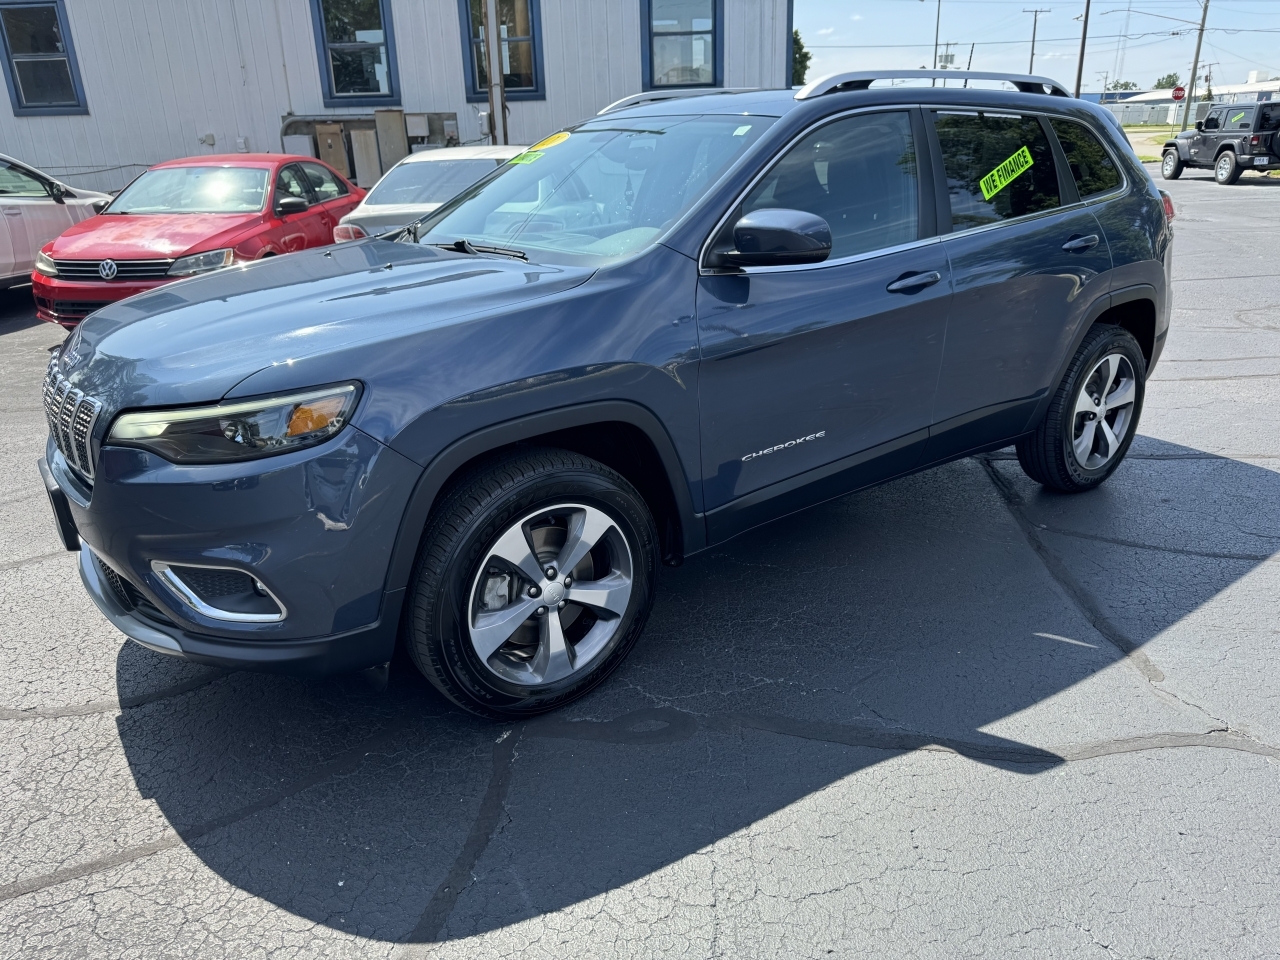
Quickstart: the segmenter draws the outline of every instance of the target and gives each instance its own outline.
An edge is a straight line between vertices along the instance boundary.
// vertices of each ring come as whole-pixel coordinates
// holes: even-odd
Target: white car
[[[334,241],[343,242],[391,231],[423,217],[508,160],[529,149],[525,146],[501,145],[497,146],[468,146],[428,150],[409,154],[386,173],[353,211],[342,218],[334,230]]]
[[[70,227],[96,214],[95,203],[111,201],[110,195],[70,187],[5,155],[0,154],[0,289],[28,282],[39,250]]]

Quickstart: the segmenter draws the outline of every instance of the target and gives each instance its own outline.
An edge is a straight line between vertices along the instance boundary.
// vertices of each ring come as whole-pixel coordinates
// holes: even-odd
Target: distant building
[[[12,109],[0,108],[0,149],[71,183],[94,189],[117,189],[155,161],[204,153],[312,151],[346,168],[365,186],[408,149],[482,141],[481,111],[488,111],[481,26],[483,0],[0,0],[0,54]],[[788,85],[792,0],[500,0],[502,56],[509,111],[508,142],[528,144],[563,126],[585,119],[616,99],[651,88],[682,86],[782,88]]]

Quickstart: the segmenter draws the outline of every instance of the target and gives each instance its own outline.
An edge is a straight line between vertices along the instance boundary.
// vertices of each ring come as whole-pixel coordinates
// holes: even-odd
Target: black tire
[[[559,449],[519,449],[482,464],[455,483],[427,524],[411,585],[410,619],[407,644],[410,656],[427,679],[451,701],[466,710],[490,718],[522,717],[554,709],[586,694],[623,661],[643,629],[653,602],[659,552],[657,531],[649,509],[635,488],[615,471],[587,457]],[[530,530],[539,511],[553,511],[568,503],[600,511],[614,524],[606,550],[626,553],[631,586],[624,614],[608,620],[612,633],[582,669],[549,683],[512,682],[490,666],[502,657],[502,670],[514,671],[522,663],[511,651],[526,653],[525,668],[537,661],[529,646],[508,648],[508,640],[484,662],[472,642],[471,618],[493,608],[476,606],[479,588],[488,604],[487,578],[493,574],[494,550],[501,537],[513,529]],[[562,617],[555,607],[541,607],[515,630],[523,638],[530,627],[546,643],[546,617]],[[501,574],[511,578],[509,605],[524,603],[528,584],[513,566]],[[570,605],[564,615],[582,617],[584,610]],[[566,641],[574,625],[572,620],[562,631]],[[526,547],[536,539],[525,532]],[[538,567],[547,563],[539,552]]]
[[[1224,150],[1215,161],[1214,172],[1215,181],[1220,185],[1231,185],[1237,183],[1242,171],[1233,150]]]
[[[1167,180],[1176,180],[1180,178],[1185,166],[1176,150],[1166,150],[1162,158],[1161,171],[1162,177]]]
[[[1136,433],[1144,399],[1146,372],[1144,357],[1138,343],[1128,331],[1116,326],[1100,324],[1090,330],[1074,356],[1045,416],[1033,434],[1019,441],[1016,448],[1020,466],[1030,478],[1053,490],[1072,493],[1093,489],[1107,479],[1124,459]],[[1132,407],[1123,425],[1123,433],[1114,452],[1109,450],[1107,459],[1092,467],[1087,465],[1100,456],[1094,455],[1082,463],[1074,450],[1075,440],[1083,436],[1090,414],[1077,412],[1077,400],[1087,387],[1091,391],[1098,385],[1096,369],[1103,360],[1114,355],[1124,359],[1117,361],[1117,369],[1131,372],[1133,394]],[[1118,404],[1114,411],[1116,419],[1125,408]],[[1101,419],[1109,421],[1113,414],[1106,411]],[[1098,439],[1096,446],[1106,446],[1104,437]],[[1098,432],[1096,426],[1088,433],[1091,438]]]

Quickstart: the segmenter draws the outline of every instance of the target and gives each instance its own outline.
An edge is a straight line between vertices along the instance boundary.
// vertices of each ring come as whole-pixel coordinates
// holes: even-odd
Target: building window
[[[62,0],[47,2],[0,0],[0,38],[3,42],[5,76],[15,115],[52,115],[83,114],[88,112]]]
[[[505,94],[508,100],[545,99],[543,80],[539,1],[535,0],[496,0]],[[488,60],[484,43],[483,23],[485,0],[459,0],[460,22],[463,30],[464,58],[468,102],[480,102],[488,100]]]
[[[722,86],[723,80],[723,0],[641,0],[644,47],[641,55],[645,88]]]
[[[400,100],[396,64],[396,58],[389,0],[311,0],[324,95],[325,107],[337,107],[351,105],[398,105]]]

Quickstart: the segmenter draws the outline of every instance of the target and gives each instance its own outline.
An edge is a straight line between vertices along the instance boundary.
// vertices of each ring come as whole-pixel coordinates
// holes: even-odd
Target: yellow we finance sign
[[[1033,159],[1028,149],[1025,145],[980,181],[980,187],[985,200],[989,201],[1006,186],[1033,165]]]

